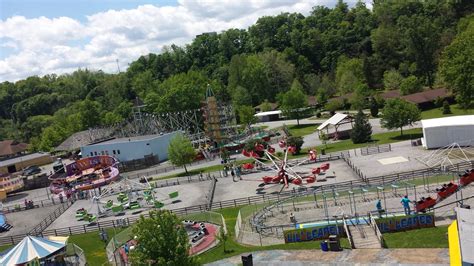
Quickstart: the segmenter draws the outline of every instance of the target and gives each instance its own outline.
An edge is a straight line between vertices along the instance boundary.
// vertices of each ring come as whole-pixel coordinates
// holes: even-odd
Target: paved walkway
[[[325,252],[314,250],[275,250],[254,252],[252,253],[254,265],[273,265],[278,266],[289,265],[293,266],[322,265],[412,265],[418,264],[429,265],[449,265],[449,256],[448,249],[366,249],[344,250],[340,252]],[[237,265],[242,263],[241,259],[241,255],[239,255],[208,264],[210,266],[218,266]]]

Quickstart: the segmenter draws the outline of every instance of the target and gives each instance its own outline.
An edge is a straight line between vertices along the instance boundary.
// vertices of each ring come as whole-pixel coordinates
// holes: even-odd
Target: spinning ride
[[[117,167],[118,161],[113,157],[104,155],[98,156],[88,157],[77,161],[68,165],[66,165],[64,170],[59,170],[48,178],[51,182],[50,189],[53,194],[65,194],[77,191],[83,191],[98,188],[108,184],[118,179],[119,175],[119,171]]]
[[[309,172],[299,172],[294,169],[300,166],[312,162],[316,162],[317,158],[317,154],[315,150],[310,150],[307,159],[299,162],[293,162],[288,159],[288,153],[296,154],[296,146],[287,145],[286,140],[281,140],[278,144],[280,148],[282,148],[284,152],[283,158],[280,158],[275,155],[275,149],[269,145],[266,146],[261,143],[256,143],[254,149],[250,151],[244,149],[242,152],[243,155],[254,159],[256,163],[269,168],[277,174],[272,176],[265,176],[262,178],[263,182],[258,187],[264,187],[268,185],[282,185],[280,192],[285,188],[288,188],[290,184],[301,186],[307,185],[316,182],[316,176],[325,174],[325,173],[329,168],[329,163],[324,164],[319,167],[311,169]],[[252,169],[254,168],[253,164],[248,163],[241,166],[245,169]],[[269,166],[262,161],[267,160],[271,162]]]

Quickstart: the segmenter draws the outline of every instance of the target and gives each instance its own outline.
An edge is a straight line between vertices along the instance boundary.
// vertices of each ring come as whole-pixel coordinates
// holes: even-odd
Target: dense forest
[[[247,29],[231,29],[218,33],[202,33],[184,47],[173,45],[163,48],[160,54],[150,54],[142,56],[130,64],[126,72],[117,74],[107,74],[100,71],[78,70],[70,74],[39,77],[34,76],[15,82],[0,83],[0,139],[12,138],[30,143],[33,150],[51,150],[74,132],[97,126],[111,125],[127,119],[132,109],[131,100],[140,97],[147,105],[148,111],[157,113],[198,108],[204,97],[207,84],[211,85],[219,99],[233,104],[236,108],[254,106],[266,101],[277,102],[285,92],[301,90],[307,96],[316,96],[318,103],[325,104],[332,96],[353,94],[352,106],[364,107],[364,98],[380,90],[399,89],[405,94],[435,87],[446,87],[453,91],[459,104],[465,108],[472,107],[474,96],[474,1],[385,1],[375,0],[372,11],[360,2],[350,9],[346,3],[340,2],[333,8],[315,6],[306,17],[297,13],[285,13],[275,16],[262,17]]]

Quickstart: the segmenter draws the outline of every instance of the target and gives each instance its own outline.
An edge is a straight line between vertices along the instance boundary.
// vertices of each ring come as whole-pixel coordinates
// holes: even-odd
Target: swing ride
[[[98,194],[96,190],[91,190],[92,197],[90,207],[87,209],[83,208],[76,210],[76,220],[91,223],[96,222],[98,218],[103,218],[111,216],[119,216],[124,215],[126,211],[130,211],[134,214],[149,209],[159,209],[172,202],[179,196],[179,192],[173,192],[166,195],[161,193],[150,184],[145,177],[146,183],[141,183],[128,178],[124,178],[119,181],[110,183],[110,184],[101,188]]]
[[[249,151],[244,149],[241,153],[245,156],[251,158],[256,162],[253,163],[247,163],[242,165],[243,169],[247,170],[251,170],[257,165],[268,167],[275,173],[275,175],[262,177],[263,183],[259,184],[260,189],[270,185],[282,185],[280,192],[291,184],[302,186],[309,185],[316,182],[316,176],[324,176],[330,165],[329,163],[324,163],[319,167],[313,168],[308,172],[302,172],[295,170],[300,166],[312,162],[316,162],[317,158],[317,154],[315,150],[310,150],[307,159],[299,162],[293,162],[288,159],[288,153],[296,154],[296,147],[287,144],[286,140],[279,140],[278,146],[284,150],[283,159],[275,155],[275,149],[269,145],[265,145],[261,143],[256,143],[254,149]],[[272,163],[270,164],[265,164],[264,160]]]

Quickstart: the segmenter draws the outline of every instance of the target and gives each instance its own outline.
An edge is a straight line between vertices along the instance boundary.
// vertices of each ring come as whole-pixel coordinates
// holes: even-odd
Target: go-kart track
[[[306,157],[298,160],[279,160],[292,167],[292,172],[302,176],[314,175],[316,182],[286,182],[282,180],[272,182],[268,179],[264,183],[264,177],[279,177],[278,163],[273,164],[267,160],[265,166],[256,162],[254,168],[242,171],[241,178],[233,177],[229,174],[224,178],[221,173],[211,173],[209,178],[205,177],[202,181],[187,182],[185,177],[177,184],[176,179],[155,181],[158,187],[151,192],[151,183],[140,183],[138,179],[130,179],[123,177],[107,185],[87,191],[88,199],[79,199],[63,213],[54,218],[47,228],[42,228],[42,231],[55,234],[53,230],[77,226],[97,230],[95,224],[109,221],[137,217],[156,207],[167,209],[177,209],[200,205],[203,212],[209,205],[209,200],[212,198],[214,208],[219,208],[218,203],[224,201],[234,201],[236,205],[252,204],[251,200],[246,201],[245,198],[266,195],[276,195],[280,192],[317,189],[328,184],[338,189],[338,184],[363,183],[360,172],[370,180],[374,176],[371,172],[391,174],[408,170],[426,169],[427,167],[413,158],[407,158],[406,154],[421,156],[431,153],[419,147],[412,147],[408,141],[392,146],[391,151],[363,156],[358,151],[349,151],[350,157],[345,161],[336,157],[329,161],[321,161],[321,158],[330,158],[323,155],[316,160],[310,160]],[[0,237],[26,234],[59,206],[40,207],[20,212],[6,213],[6,221],[13,226],[10,231],[2,233]],[[360,213],[374,209],[373,201],[363,201],[359,193],[359,199],[355,200],[357,207],[348,204],[338,205],[330,203],[335,200],[328,194],[328,209],[330,214],[340,212],[351,213],[351,208],[357,208]],[[22,192],[20,196],[12,199],[9,204],[22,204],[25,198],[37,201],[51,197],[44,188],[39,190]],[[321,209],[312,208],[306,212],[295,212],[296,219],[302,222],[312,220],[318,217],[325,219],[327,214]],[[406,192],[401,189],[396,196],[391,196],[387,193],[386,208],[393,209],[400,208],[399,196]],[[265,225],[275,225],[289,222],[288,213],[275,215],[265,221]],[[433,192],[417,190],[417,198],[435,196]],[[296,202],[303,209],[314,203]],[[375,191],[369,191],[368,199],[376,199]],[[472,184],[467,187],[466,194],[472,195]],[[407,192],[414,201],[414,190]],[[56,204],[59,202],[58,196],[54,195]],[[35,217],[35,219],[24,219],[24,217]],[[64,229],[57,232],[68,232]],[[213,176],[217,181],[214,185]],[[358,174],[354,169],[360,169]],[[167,186],[159,187],[167,183]]]

